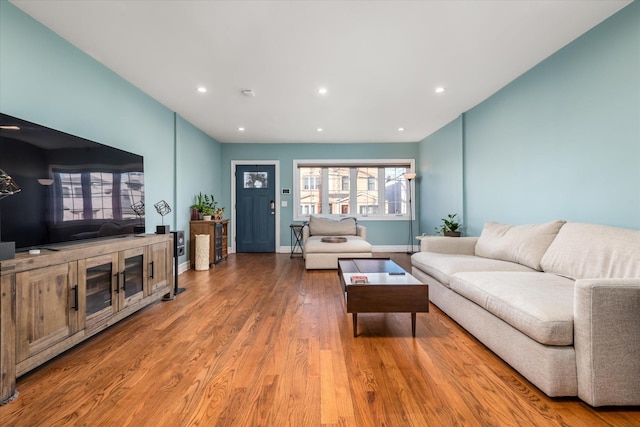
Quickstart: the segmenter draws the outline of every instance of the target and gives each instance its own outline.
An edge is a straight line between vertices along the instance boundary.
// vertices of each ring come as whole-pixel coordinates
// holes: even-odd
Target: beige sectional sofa
[[[429,300],[438,307],[549,396],[577,396],[592,406],[619,405],[640,405],[640,231],[599,225],[556,221],[551,223],[513,226],[487,222],[480,237],[428,237],[421,241],[421,252],[412,255],[412,274],[429,285]]]
[[[372,256],[372,245],[366,241],[366,228],[356,222],[355,218],[344,218],[336,220],[312,215],[302,231],[303,254],[306,269],[338,269],[337,258],[360,258]],[[343,237],[347,241],[340,243],[330,243],[321,241],[326,237]]]

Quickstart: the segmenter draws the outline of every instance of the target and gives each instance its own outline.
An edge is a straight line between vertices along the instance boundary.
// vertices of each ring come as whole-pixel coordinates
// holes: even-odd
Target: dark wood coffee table
[[[411,312],[412,328],[412,336],[415,337],[416,319],[416,312],[429,312],[428,285],[422,283],[388,258],[339,258],[338,263],[338,274],[346,304],[347,312],[353,314],[353,327],[354,337],[357,337],[357,313]]]

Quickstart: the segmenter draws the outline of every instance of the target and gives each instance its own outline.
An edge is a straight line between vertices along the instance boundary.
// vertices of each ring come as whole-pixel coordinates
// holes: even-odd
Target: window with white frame
[[[406,219],[409,215],[409,191],[415,191],[404,177],[405,173],[414,171],[414,159],[385,160],[294,160],[294,220],[306,220],[312,214],[320,214],[324,216],[350,216],[374,220],[397,219]]]

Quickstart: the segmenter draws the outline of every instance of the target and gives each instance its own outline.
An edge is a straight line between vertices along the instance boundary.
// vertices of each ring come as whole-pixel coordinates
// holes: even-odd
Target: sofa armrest
[[[574,344],[576,355],[578,386],[578,397],[593,406],[616,405],[640,405],[640,328],[640,279],[582,279],[576,281],[574,299]]]
[[[305,224],[302,229],[302,242],[303,246],[306,241],[310,236],[310,229],[308,224]]]
[[[422,252],[430,252],[450,254],[474,255],[476,242],[478,241],[478,237],[454,237],[432,236],[427,236],[422,238],[420,248]]]
[[[366,240],[366,227],[361,225],[356,225],[356,235],[361,237]]]

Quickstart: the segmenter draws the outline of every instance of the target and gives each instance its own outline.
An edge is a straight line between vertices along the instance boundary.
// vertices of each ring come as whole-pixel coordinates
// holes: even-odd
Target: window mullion
[[[321,176],[321,201],[322,211],[323,215],[329,214],[329,201],[328,203],[329,195],[328,169],[327,167],[324,167],[320,170],[322,171]]]
[[[349,212],[354,216],[359,218],[360,214],[357,210],[357,184],[358,168],[352,167],[349,170],[350,181],[349,194]]]
[[[385,167],[379,167],[378,170],[378,215],[382,216],[386,216],[386,193],[385,195],[386,188],[386,184]]]
[[[301,215],[302,215],[301,208],[301,192],[304,187],[301,183],[300,178],[300,168],[294,162],[294,195],[293,193],[294,199],[294,203],[293,205],[295,210],[293,213],[294,219]]]

